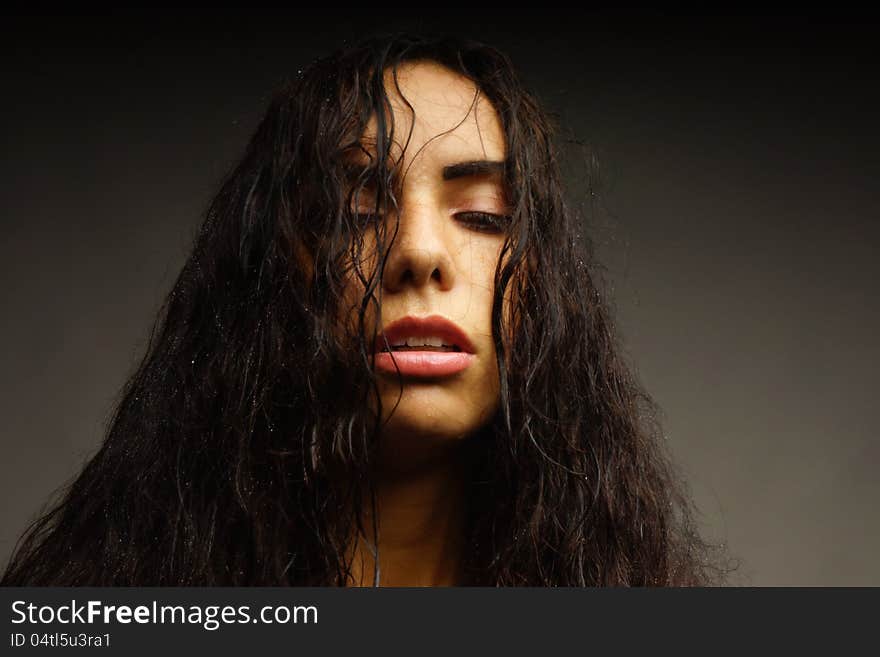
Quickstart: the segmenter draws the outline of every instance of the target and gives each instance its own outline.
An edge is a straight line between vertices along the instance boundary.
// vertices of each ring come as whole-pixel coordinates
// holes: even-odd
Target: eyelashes
[[[511,217],[506,215],[492,213],[481,211],[463,211],[454,214],[455,219],[469,228],[477,232],[490,233],[499,233],[503,232],[511,221]],[[367,225],[381,219],[383,215],[372,212],[358,212],[353,215],[360,225]]]
[[[467,224],[473,229],[482,232],[499,233],[504,231],[511,220],[511,217],[503,215],[479,211],[458,212],[454,216],[460,221]]]

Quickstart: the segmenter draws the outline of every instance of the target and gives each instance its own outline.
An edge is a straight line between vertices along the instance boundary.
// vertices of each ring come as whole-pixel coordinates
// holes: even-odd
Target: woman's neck
[[[465,540],[464,532],[467,515],[466,489],[469,471],[464,449],[455,451],[456,456],[415,472],[391,476],[378,474],[376,488],[376,507],[378,519],[380,586],[450,586],[460,584]],[[371,547],[361,535],[353,546],[352,586],[372,586],[375,563]],[[371,544],[375,545],[371,507],[368,495],[364,505],[363,527]]]

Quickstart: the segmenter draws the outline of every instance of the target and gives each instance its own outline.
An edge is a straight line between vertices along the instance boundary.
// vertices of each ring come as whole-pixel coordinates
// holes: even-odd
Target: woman
[[[212,203],[187,263],[162,309],[145,358],[125,389],[102,446],[56,507],[32,525],[7,568],[3,585],[682,585],[720,582],[706,546],[692,529],[690,506],[662,453],[650,403],[619,356],[606,308],[590,272],[589,249],[563,198],[548,119],[521,85],[505,55],[479,43],[397,36],[371,39],[320,61],[277,94],[244,155]]]

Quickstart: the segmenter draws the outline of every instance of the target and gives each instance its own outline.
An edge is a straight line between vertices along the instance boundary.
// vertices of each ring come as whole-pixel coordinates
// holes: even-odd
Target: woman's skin
[[[501,229],[465,212],[488,212],[502,222],[507,210],[501,171],[491,164],[488,172],[469,173],[466,167],[448,167],[475,162],[503,163],[505,153],[504,136],[496,111],[469,80],[433,62],[411,62],[398,67],[397,90],[390,72],[384,76],[394,115],[394,159],[402,157],[402,180],[395,192],[399,205],[399,228],[386,262],[382,284],[382,327],[404,316],[440,315],[456,323],[473,342],[475,356],[469,367],[454,375],[430,379],[404,376],[402,391],[396,374],[378,373],[384,421],[380,460],[376,475],[381,577],[382,586],[453,585],[459,583],[468,463],[466,439],[488,423],[499,405],[499,377],[491,328],[494,276],[504,237]],[[374,542],[371,517],[363,518],[369,536],[358,538],[353,551],[353,585],[373,585],[374,560],[367,541]],[[346,294],[355,309],[365,290],[355,276]],[[375,116],[360,140],[367,153],[375,139]],[[364,252],[367,272],[377,263],[368,232]],[[372,212],[375,199],[361,192],[356,212]],[[360,149],[351,149],[352,164],[365,164],[369,157]],[[386,217],[389,238],[394,232],[395,217]],[[415,122],[400,93],[414,109]],[[375,316],[368,316],[368,326],[376,323]]]

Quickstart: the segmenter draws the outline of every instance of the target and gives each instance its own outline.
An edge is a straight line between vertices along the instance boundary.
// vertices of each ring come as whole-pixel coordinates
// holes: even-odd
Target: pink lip
[[[407,316],[388,325],[378,337],[375,346],[375,366],[377,370],[395,374],[399,371],[401,375],[428,377],[449,376],[468,368],[475,357],[473,345],[464,331],[454,323],[437,314],[422,318]],[[430,335],[439,337],[462,350],[457,352],[421,351],[400,351],[392,352],[384,351],[387,342],[390,346],[395,339],[412,335]]]

